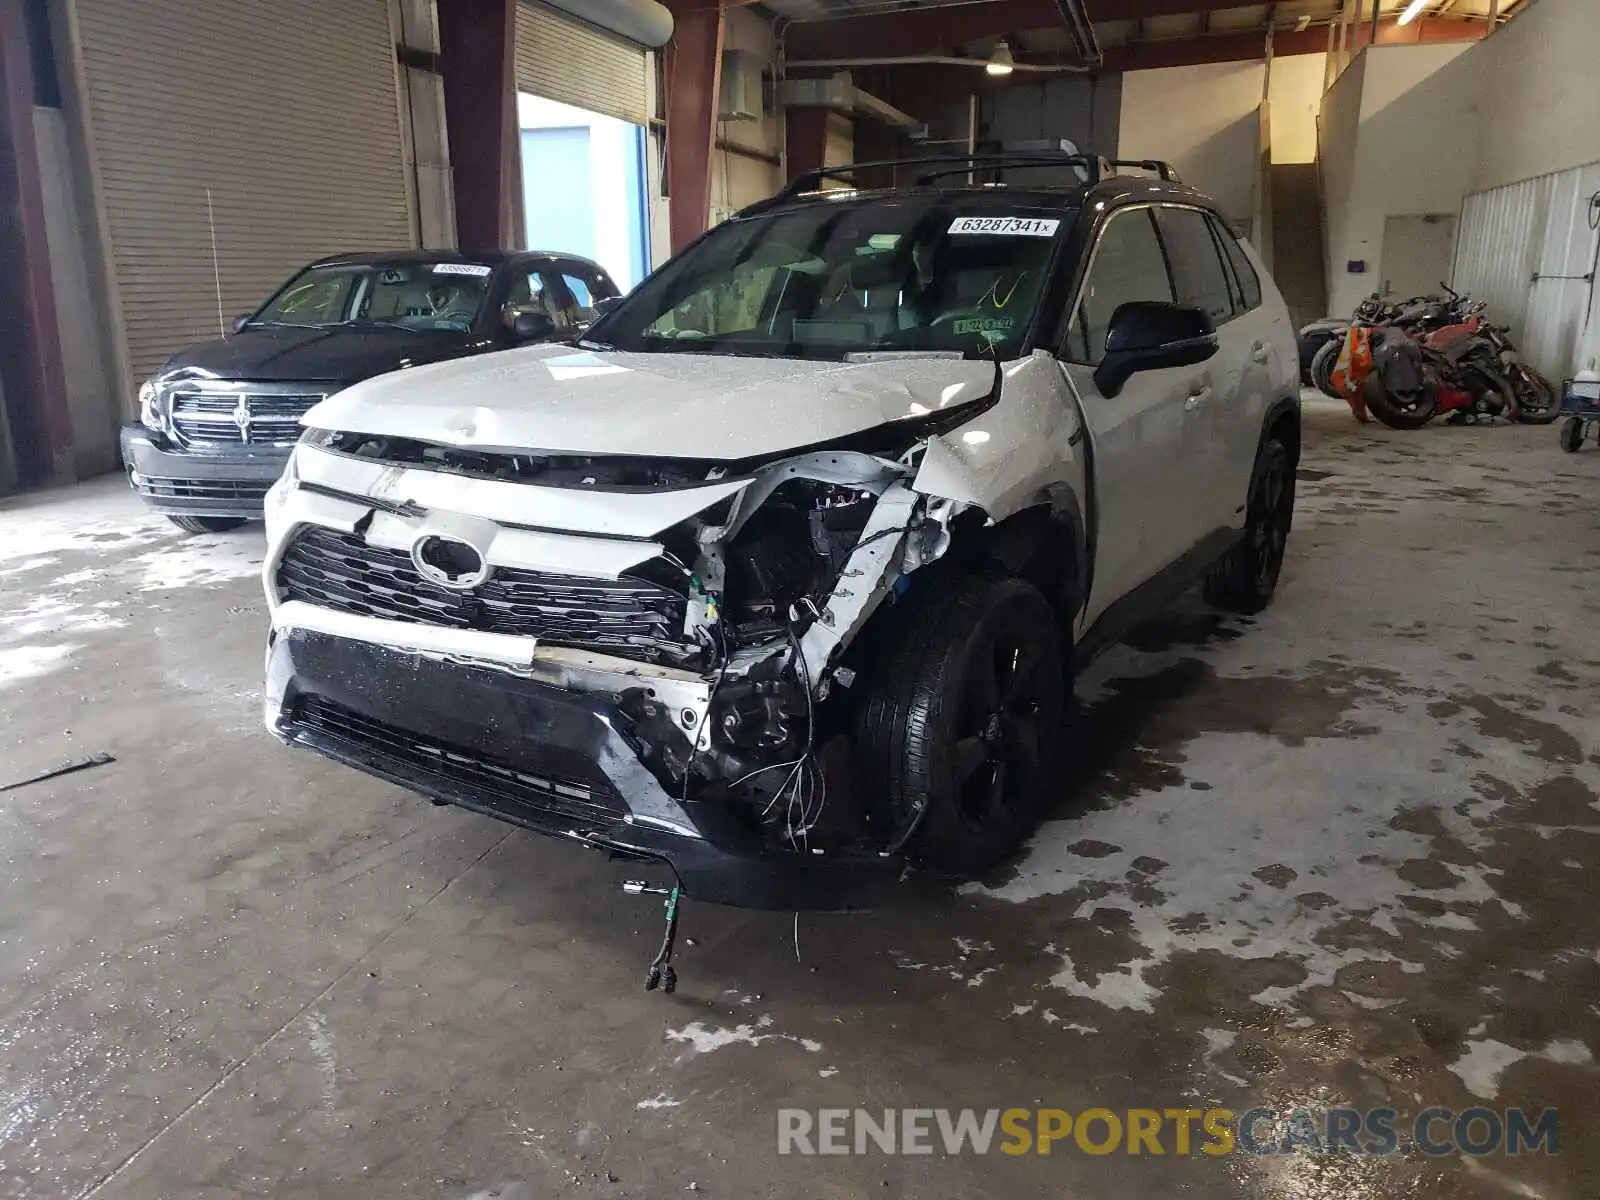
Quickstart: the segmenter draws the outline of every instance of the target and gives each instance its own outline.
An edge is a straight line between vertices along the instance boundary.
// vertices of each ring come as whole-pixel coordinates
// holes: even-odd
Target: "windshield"
[[[595,331],[595,338],[620,350],[828,358],[873,351],[956,351],[968,356],[1015,356],[1028,332],[1050,272],[1053,252],[1071,224],[1072,213],[953,197],[884,202],[815,204],[798,211],[730,221],[638,287]]]
[[[459,262],[427,263],[391,264],[337,264],[310,267],[292,280],[252,318],[250,324],[275,324],[316,327],[368,324],[418,330],[467,331],[472,327],[488,293],[493,269],[485,265]]]

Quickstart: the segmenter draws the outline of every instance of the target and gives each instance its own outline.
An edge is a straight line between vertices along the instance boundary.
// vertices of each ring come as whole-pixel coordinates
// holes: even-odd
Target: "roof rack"
[[[857,174],[865,170],[888,168],[926,168],[914,177],[913,186],[925,186],[941,178],[982,170],[1000,171],[1013,168],[1072,167],[1084,170],[1091,185],[1116,174],[1118,168],[1132,168],[1153,172],[1166,182],[1181,182],[1171,165],[1161,160],[1115,160],[1064,151],[1056,152],[1027,151],[1023,152],[988,152],[965,154],[943,154],[929,157],[879,160],[823,167],[803,172],[771,199],[776,202],[817,191],[827,179],[855,185]]]

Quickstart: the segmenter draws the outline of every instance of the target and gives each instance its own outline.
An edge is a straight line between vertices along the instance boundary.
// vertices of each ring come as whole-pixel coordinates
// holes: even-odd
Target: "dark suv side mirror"
[[[1205,362],[1218,353],[1219,343],[1213,319],[1199,308],[1162,302],[1128,302],[1115,309],[1107,335],[1106,352],[1094,375],[1097,389],[1108,398],[1118,395],[1132,375],[1144,371],[1187,366]]]
[[[523,311],[516,314],[513,323],[513,332],[517,339],[523,341],[532,341],[546,339],[555,333],[555,324],[551,317],[544,313]]]
[[[232,328],[234,333],[242,332],[247,326],[252,319],[253,313],[244,313],[235,317],[232,324]]]

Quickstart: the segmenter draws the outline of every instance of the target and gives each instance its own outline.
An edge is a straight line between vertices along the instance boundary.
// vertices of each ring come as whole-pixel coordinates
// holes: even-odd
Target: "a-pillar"
[[[675,22],[673,39],[664,52],[664,80],[666,123],[666,171],[672,252],[679,252],[707,228],[710,216],[713,153],[721,82],[721,63],[724,33],[724,13],[715,0],[666,0]]]
[[[72,478],[73,436],[64,379],[33,120],[34,83],[23,0],[0,0],[0,262],[7,266],[0,274],[0,382],[18,483],[41,484]]]
[[[516,104],[515,51],[516,0],[449,0],[438,5],[440,59],[452,169],[458,245],[469,250],[511,247],[519,243],[517,227],[521,183]]]

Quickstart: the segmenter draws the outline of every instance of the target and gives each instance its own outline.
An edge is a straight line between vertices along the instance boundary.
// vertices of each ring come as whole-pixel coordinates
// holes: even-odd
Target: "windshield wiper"
[[[612,352],[617,349],[614,345],[585,338],[580,338],[575,344],[580,348],[591,351]]]

